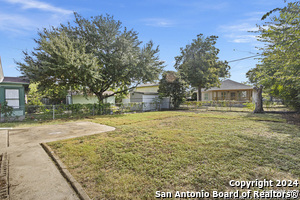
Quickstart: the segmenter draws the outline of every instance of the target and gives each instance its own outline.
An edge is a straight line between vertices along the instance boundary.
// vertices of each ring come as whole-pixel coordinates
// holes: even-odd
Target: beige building
[[[126,98],[122,100],[122,103],[126,104],[127,103],[144,103],[144,107],[143,110],[151,110],[155,109],[151,107],[155,106],[152,104],[158,99],[159,95],[158,91],[159,85],[158,83],[149,83],[147,84],[143,84],[138,86],[131,92],[129,94]],[[169,109],[170,105],[169,105],[170,100],[169,97],[164,97],[161,102],[161,108],[164,109]]]
[[[222,81],[220,87],[214,87],[207,90],[202,90],[202,96],[201,94],[202,101],[209,101],[216,100],[214,101],[221,100],[231,100],[243,102],[249,102],[253,101],[254,92],[252,87],[244,84],[240,83],[227,79],[227,80]]]

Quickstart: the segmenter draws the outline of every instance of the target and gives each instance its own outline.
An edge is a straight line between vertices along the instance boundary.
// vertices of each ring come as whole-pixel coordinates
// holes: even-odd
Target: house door
[[[235,92],[231,92],[231,95],[230,93],[231,100],[235,100],[236,98],[236,93]]]

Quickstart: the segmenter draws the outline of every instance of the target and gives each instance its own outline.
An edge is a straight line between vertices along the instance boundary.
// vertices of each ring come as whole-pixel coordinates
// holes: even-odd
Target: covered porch
[[[240,90],[219,90],[203,92],[204,97],[204,101],[210,100],[219,101],[227,101],[225,100],[231,101],[250,102],[252,101],[253,95],[253,89],[249,89],[247,90],[244,89]],[[209,98],[210,97],[212,98]]]

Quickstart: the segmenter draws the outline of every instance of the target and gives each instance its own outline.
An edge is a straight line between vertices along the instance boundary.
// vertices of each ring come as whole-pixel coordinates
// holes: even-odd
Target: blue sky
[[[18,76],[22,74],[17,70],[14,60],[21,61],[23,57],[22,50],[31,50],[36,46],[33,40],[37,37],[37,33],[38,29],[47,28],[51,26],[57,26],[61,23],[65,23],[74,19],[73,12],[77,12],[84,17],[94,16],[108,13],[124,24],[128,29],[133,29],[139,33],[139,39],[145,43],[152,39],[155,44],[160,46],[160,59],[165,61],[166,66],[165,70],[174,70],[174,57],[179,55],[180,48],[190,43],[201,33],[205,36],[216,35],[219,37],[216,45],[220,50],[219,56],[221,60],[225,60],[229,61],[254,55],[255,53],[259,52],[255,47],[264,45],[256,41],[255,34],[247,32],[257,29],[255,24],[263,24],[260,20],[261,16],[267,12],[277,7],[283,7],[285,4],[283,0],[207,0],[112,0],[66,0],[62,1],[56,0],[0,0],[0,54],[5,76]],[[254,59],[249,59],[230,63],[231,69],[231,79],[239,82],[246,81],[245,73],[256,65],[258,61]]]

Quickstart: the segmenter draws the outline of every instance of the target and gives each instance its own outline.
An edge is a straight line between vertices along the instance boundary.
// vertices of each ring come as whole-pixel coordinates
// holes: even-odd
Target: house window
[[[241,101],[245,100],[247,95],[247,92],[245,91],[238,91],[237,95],[238,93],[238,100]]]
[[[217,96],[217,92],[213,92],[213,97],[216,98]]]
[[[222,100],[225,100],[226,98],[226,92],[221,92],[221,96]]]
[[[235,92],[231,92],[231,96],[230,94],[231,98],[231,100],[235,100],[235,94],[236,96]]]
[[[205,93],[204,96],[204,100],[208,100],[208,93]]]
[[[241,93],[241,97],[244,98],[246,98],[247,94],[247,91],[242,91]]]
[[[5,89],[5,99],[7,103],[7,105],[13,107],[14,109],[18,109],[19,107],[19,90],[17,89]]]

